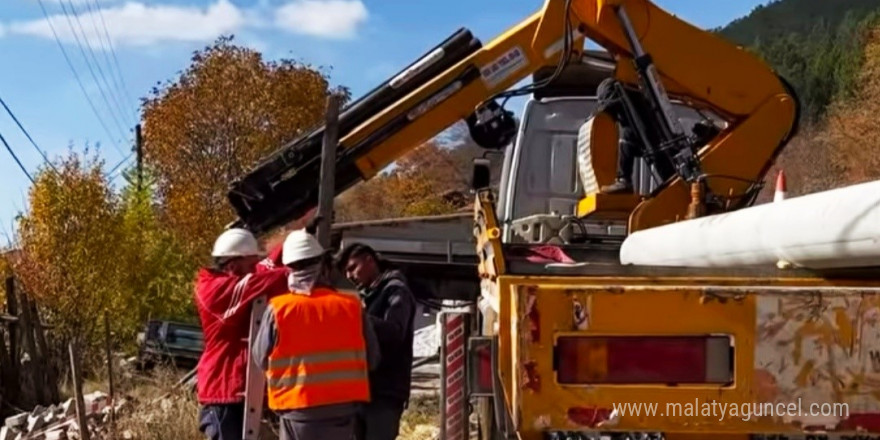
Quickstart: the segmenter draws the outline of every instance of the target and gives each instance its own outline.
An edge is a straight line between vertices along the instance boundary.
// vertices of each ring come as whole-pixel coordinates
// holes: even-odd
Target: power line
[[[125,163],[131,158],[134,153],[132,153],[134,152],[130,153],[119,162],[113,167],[106,174],[107,177],[111,176],[119,167]]]
[[[69,13],[63,2],[59,2],[61,6],[68,24],[82,55],[92,77],[107,107],[107,109],[118,128],[125,138],[126,130],[122,128],[123,124],[120,123],[116,115],[116,111],[113,109],[109,99],[100,84],[92,66],[89,61],[78,34],[75,29]]]
[[[34,179],[23,165],[6,140],[0,132],[0,139],[6,148],[9,153],[24,173],[32,183],[35,183]]]
[[[7,105],[4,100],[0,96],[0,102],[7,112],[25,135],[27,138],[42,157],[45,163],[57,172],[57,170],[54,166],[49,160],[46,155],[39,147],[33,139],[28,132],[19,121],[15,115]]]
[[[87,93],[83,84],[59,38],[57,33],[46,10],[42,0],[37,0],[57,43],[68,65],[72,71],[79,86],[90,106],[93,112],[100,123],[116,149],[121,155],[124,155],[103,119],[101,117],[94,104]]]
[[[67,0],[79,28],[91,56],[98,70],[100,76],[108,90],[108,94],[119,112],[123,122],[127,124],[131,124],[130,115],[125,110],[118,96],[118,90],[114,90],[107,79],[90,41],[84,29],[79,12],[71,0]],[[92,15],[92,24],[100,43],[103,44],[97,29],[96,21]]]
[[[112,41],[109,34],[108,28],[104,19],[102,8],[98,5],[97,0],[92,0],[96,6],[93,11],[91,2],[86,2],[89,11],[93,16],[93,22],[95,14],[99,17],[109,49],[113,62],[117,66],[115,70],[119,79],[119,83],[116,82],[116,77],[114,77],[114,82],[121,91],[124,98],[131,102],[135,103],[135,107],[137,107],[137,102],[131,97],[124,79]],[[109,58],[106,50],[104,52],[105,58]],[[135,112],[136,120],[137,118],[137,113]],[[114,70],[111,66],[110,71]],[[101,43],[103,48],[103,39]],[[109,59],[108,60],[108,66],[110,63]]]

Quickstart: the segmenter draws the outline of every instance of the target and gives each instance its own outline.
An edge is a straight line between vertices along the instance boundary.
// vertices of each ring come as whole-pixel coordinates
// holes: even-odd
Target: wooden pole
[[[104,316],[105,344],[105,348],[107,360],[108,381],[109,391],[110,420],[111,426],[111,434],[115,434],[114,386],[112,362],[111,343],[111,336],[109,324],[109,320],[106,310]]]
[[[72,342],[68,344],[71,364],[71,373],[74,391],[77,419],[80,430],[80,438],[83,440],[90,440],[89,432],[85,410],[85,405],[82,390],[81,378],[77,353]]]
[[[330,227],[332,223],[333,211],[333,203],[335,195],[335,173],[336,153],[338,145],[338,118],[341,102],[341,96],[333,92],[327,99],[327,108],[325,118],[325,127],[322,148],[321,173],[320,177],[318,215],[321,219],[318,229],[317,239],[326,249],[330,244]]]
[[[3,388],[6,401],[12,404],[19,405],[21,396],[20,374],[19,370],[21,366],[19,353],[20,349],[19,336],[21,335],[19,322],[9,322],[7,326],[9,333],[9,363],[8,368],[4,368],[4,381]],[[18,308],[15,287],[15,281],[14,277],[8,277],[5,282],[7,305],[7,311],[10,316],[18,317]]]
[[[141,124],[137,124],[135,128],[136,132],[136,144],[135,146],[136,154],[137,186],[138,191],[142,188],[143,168],[143,140],[141,128]]]
[[[32,318],[32,325],[34,329],[36,345],[39,352],[40,361],[43,365],[44,381],[49,404],[60,400],[57,377],[54,366],[50,361],[49,350],[45,334],[46,325],[44,326],[35,301],[29,301],[28,304],[31,310],[30,315]]]
[[[44,369],[48,367],[41,358],[39,350],[37,348],[36,336],[36,331],[29,300],[26,294],[22,293],[18,298],[20,302],[20,310],[19,321],[21,325],[22,335],[27,352],[30,358],[30,363],[27,369],[31,376],[33,385],[43,384],[47,381]],[[42,386],[35,386],[33,390],[36,402],[42,405],[50,405],[49,401],[51,396],[47,395],[49,390]]]
[[[20,359],[18,355],[19,339],[20,330],[18,322],[8,324],[10,342],[9,347],[12,365],[17,369],[20,364]],[[15,289],[15,279],[12,277],[7,277],[6,282],[7,312],[10,316],[14,316],[18,317],[18,308]]]

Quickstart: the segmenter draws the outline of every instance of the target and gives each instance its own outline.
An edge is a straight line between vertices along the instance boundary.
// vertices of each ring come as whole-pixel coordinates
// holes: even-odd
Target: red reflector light
[[[478,370],[478,384],[481,390],[492,390],[494,385],[493,380],[493,373],[491,363],[491,346],[484,346],[477,350],[479,350],[477,355],[479,359]]]
[[[733,380],[733,360],[731,339],[727,336],[567,336],[558,338],[554,353],[554,362],[559,384],[705,384],[709,383],[724,384]]]
[[[492,367],[493,359],[493,338],[484,336],[477,336],[473,337],[469,337],[468,346],[467,374],[468,386],[468,392],[470,396],[491,396],[494,389],[494,372]]]

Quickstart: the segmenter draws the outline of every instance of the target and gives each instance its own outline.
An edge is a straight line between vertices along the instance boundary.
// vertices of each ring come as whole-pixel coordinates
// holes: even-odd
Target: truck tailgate
[[[880,432],[880,290],[836,287],[791,287],[677,286],[665,285],[615,286],[593,285],[576,286],[570,284],[510,283],[510,301],[501,305],[511,307],[510,333],[500,338],[501,360],[511,363],[500,367],[510,400],[513,419],[524,439],[554,431],[598,431],[663,432],[669,437],[679,434],[794,434],[809,431],[841,432]]]

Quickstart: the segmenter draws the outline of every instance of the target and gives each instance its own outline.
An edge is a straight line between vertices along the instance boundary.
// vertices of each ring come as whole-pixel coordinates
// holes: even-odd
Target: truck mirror
[[[517,128],[517,123],[515,118],[513,112],[505,109],[492,100],[484,106],[480,108],[465,119],[471,137],[479,147],[489,150],[504,150],[510,143],[516,134]]]
[[[491,177],[490,160],[483,158],[475,158],[473,161],[471,184],[471,188],[476,191],[487,188],[491,185]]]

